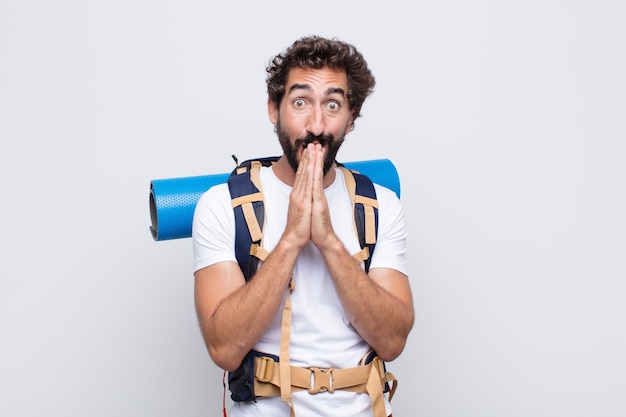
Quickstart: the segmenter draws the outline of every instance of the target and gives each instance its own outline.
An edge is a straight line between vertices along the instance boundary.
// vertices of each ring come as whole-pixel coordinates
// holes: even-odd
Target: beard
[[[336,139],[331,135],[321,135],[315,136],[309,132],[305,137],[296,139],[293,144],[285,131],[283,129],[278,119],[275,130],[278,136],[279,142],[286,158],[293,170],[297,171],[299,165],[298,154],[300,148],[305,147],[310,143],[317,142],[321,144],[326,151],[324,158],[323,172],[325,176],[334,164],[336,155],[344,140],[345,134]]]

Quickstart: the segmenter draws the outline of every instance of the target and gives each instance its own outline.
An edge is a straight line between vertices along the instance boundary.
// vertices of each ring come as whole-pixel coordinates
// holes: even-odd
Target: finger
[[[311,198],[309,173],[312,165],[308,150],[305,149],[298,167],[292,190],[290,194],[289,204],[287,216],[287,222],[284,236],[295,239],[294,242],[299,245],[304,245],[310,239],[311,203]]]
[[[314,181],[315,165],[316,161],[315,156],[315,144],[310,144],[306,147],[305,151],[307,158],[306,157],[307,162],[305,174],[305,197],[306,201],[310,201],[312,197],[312,190]]]
[[[314,149],[313,176],[313,192],[318,193],[323,192],[323,180],[324,174],[323,170],[324,158],[323,148],[320,144],[316,144]]]
[[[306,198],[306,189],[311,186],[306,184],[310,181],[309,176],[310,176],[309,172],[312,166],[312,163],[310,155],[310,150],[307,148],[305,148],[298,166],[293,186],[294,196],[297,198],[303,199]]]
[[[308,151],[307,148],[305,148],[302,155],[301,159],[298,165],[298,167],[296,171],[296,175],[294,183],[294,187],[300,182],[304,180],[306,176],[306,172],[309,161]]]

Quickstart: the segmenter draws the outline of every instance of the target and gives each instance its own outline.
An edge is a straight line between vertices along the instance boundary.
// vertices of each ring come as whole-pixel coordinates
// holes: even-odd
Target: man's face
[[[300,68],[292,69],[288,76],[285,89],[285,94],[278,109],[273,101],[268,102],[268,112],[271,120],[275,125],[279,140],[285,155],[292,168],[296,171],[307,143],[317,142],[322,145],[325,153],[324,174],[328,172],[332,165],[345,136],[351,127],[352,121],[347,98],[347,78],[344,70],[335,70],[325,67],[320,69]]]

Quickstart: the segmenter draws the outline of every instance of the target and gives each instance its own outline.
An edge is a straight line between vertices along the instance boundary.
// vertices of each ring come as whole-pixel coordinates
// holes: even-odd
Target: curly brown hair
[[[334,38],[330,39],[317,36],[309,36],[298,39],[282,53],[275,56],[266,68],[267,74],[266,82],[269,99],[279,106],[284,95],[287,76],[292,68],[308,68],[317,69],[327,66],[333,69],[343,69],[347,73],[348,91],[347,95],[354,125],[354,121],[359,117],[362,105],[366,98],[374,91],[375,79],[368,67],[367,63],[360,52],[352,45]]]

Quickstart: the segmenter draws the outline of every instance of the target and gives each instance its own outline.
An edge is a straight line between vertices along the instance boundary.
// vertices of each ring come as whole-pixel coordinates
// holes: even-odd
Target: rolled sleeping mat
[[[196,205],[201,195],[211,187],[215,185],[227,182],[230,173],[152,180],[150,186],[149,202],[151,222],[150,231],[155,241],[178,239],[191,237],[193,216]],[[391,161],[387,159],[344,162],[345,167],[359,172],[367,176],[375,183],[391,189],[400,197],[400,184],[397,170]]]

